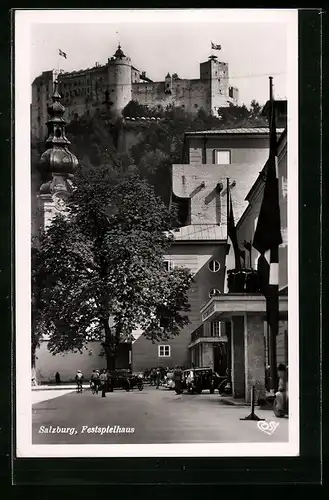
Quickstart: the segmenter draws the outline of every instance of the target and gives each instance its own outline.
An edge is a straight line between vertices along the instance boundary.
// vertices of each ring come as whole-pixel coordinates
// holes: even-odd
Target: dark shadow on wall
[[[189,301],[191,309],[188,314],[190,322],[186,327],[182,329],[180,334],[167,341],[159,341],[153,343],[142,335],[134,342],[132,354],[132,367],[133,371],[140,371],[150,368],[160,366],[174,366],[177,364],[183,366],[189,366],[191,362],[188,346],[191,341],[191,334],[201,323],[200,310],[210,299],[209,294],[210,288],[217,288],[220,293],[224,293],[226,256],[227,246],[225,242],[212,246],[212,254],[197,272],[194,276],[194,282],[189,292]],[[172,357],[158,357],[158,345],[171,345]],[[210,271],[209,264],[211,260],[218,260],[220,263],[220,270],[214,273]]]

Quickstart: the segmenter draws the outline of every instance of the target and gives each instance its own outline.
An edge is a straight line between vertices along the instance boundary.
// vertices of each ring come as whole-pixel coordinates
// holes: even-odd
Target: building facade
[[[279,186],[279,197],[281,224],[282,243],[279,248],[279,290],[280,294],[288,295],[288,253],[287,210],[288,197],[287,182],[287,129],[285,128],[280,136],[278,143],[278,164]],[[237,224],[237,235],[240,248],[244,249],[244,242],[252,243],[258,220],[258,217],[262,201],[265,182],[264,175],[266,168],[266,163],[246,197],[248,205]],[[287,318],[281,317],[279,324],[279,332],[277,338],[277,359],[278,363],[288,364],[288,322]],[[245,250],[245,265],[250,268],[257,269],[257,263],[259,255],[257,249],[251,248],[251,251]],[[268,338],[267,325],[265,320],[265,346],[266,358],[268,362]]]
[[[130,59],[119,46],[113,57],[109,58],[107,64],[103,65],[96,63],[93,68],[67,73],[60,73],[53,71],[45,71],[32,82],[32,108],[31,112],[32,134],[37,138],[43,138],[46,132],[44,125],[47,117],[47,105],[50,100],[54,78],[58,78],[60,91],[66,110],[66,117],[69,121],[75,114],[81,115],[87,112],[91,113],[108,108],[112,112],[119,115],[126,105],[132,100],[136,101],[140,104],[161,110],[169,106],[179,106],[191,113],[196,113],[202,108],[206,113],[217,115],[218,108],[238,103],[238,89],[229,85],[229,72],[228,63],[218,61],[217,56],[210,56],[208,60],[200,64],[200,74],[198,79],[183,79],[174,74],[167,74],[163,81],[154,82],[143,72],[134,67]]]
[[[227,243],[227,180],[228,178],[233,203],[234,215],[237,222],[248,206],[247,195],[256,181],[268,157],[269,132],[267,128],[216,130],[185,133],[183,158],[185,163],[173,165],[172,178],[172,188],[175,201],[186,200],[189,206],[186,225],[173,231],[174,241],[171,247],[171,252],[164,257],[171,267],[180,266],[188,268],[193,272],[194,281],[189,294],[190,310],[189,314],[190,324],[183,328],[179,336],[164,343],[158,342],[152,343],[141,335],[132,345],[132,368],[136,371],[157,366],[190,366],[211,367],[223,374],[227,367],[229,353],[228,340],[231,324],[229,319],[210,318],[205,322],[202,309],[213,297],[224,296],[227,291],[226,270],[234,267],[234,258],[232,250]],[[279,135],[283,129],[278,129]]]
[[[265,369],[269,362],[269,332],[266,320],[266,300],[260,293],[248,292],[241,290],[239,294],[228,289],[225,294],[212,297],[208,302],[201,307],[202,324],[197,331],[192,333],[192,337],[201,337],[204,341],[214,321],[219,321],[226,324],[227,342],[227,364],[232,384],[233,396],[250,401],[252,386],[256,391],[256,398],[265,397]],[[283,131],[279,131],[278,148],[278,165],[279,197],[282,237],[283,241],[279,249],[279,329],[276,341],[276,352],[277,364],[282,363],[288,366],[288,284],[287,261],[288,252],[287,227],[287,134],[286,127]],[[242,260],[243,267],[249,269],[257,269],[257,263],[259,255],[252,246],[255,231],[263,197],[267,164],[267,160],[246,196],[247,207],[240,216],[236,227],[239,247],[245,250]],[[233,255],[227,257],[227,269],[235,268]]]

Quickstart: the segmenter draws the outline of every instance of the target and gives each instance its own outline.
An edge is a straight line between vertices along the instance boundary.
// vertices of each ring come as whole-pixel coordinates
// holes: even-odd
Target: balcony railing
[[[202,325],[192,332],[191,337],[191,342],[194,342],[200,338],[217,338],[221,337],[220,332],[218,331],[210,333],[211,332],[207,333],[204,328],[204,327],[203,323]]]
[[[228,293],[260,294],[261,292],[261,283],[259,277],[258,271],[253,269],[232,269],[228,271]]]
[[[204,337],[204,326],[202,323],[202,325],[192,332],[191,337],[191,342],[195,342],[198,339],[202,337]]]

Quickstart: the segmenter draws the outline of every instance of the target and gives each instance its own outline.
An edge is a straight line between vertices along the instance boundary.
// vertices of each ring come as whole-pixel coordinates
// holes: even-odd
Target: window
[[[197,108],[198,108],[198,104],[194,104],[194,107]]]
[[[220,263],[216,260],[211,260],[208,265],[210,271],[213,272],[218,272],[220,268]]]
[[[211,322],[211,337],[220,337],[221,335],[221,325],[220,321],[216,320]]]
[[[209,298],[211,298],[219,295],[222,293],[216,288],[212,288],[211,290],[210,288],[209,294]]]
[[[173,269],[174,267],[174,265],[173,261],[169,260],[164,260],[164,266],[167,272],[168,271],[169,271]]]
[[[214,150],[213,152],[213,156],[214,164],[220,164],[224,165],[232,163],[231,162],[231,151],[227,150]]]
[[[158,357],[170,357],[171,355],[171,349],[170,345],[159,345],[158,348]]]

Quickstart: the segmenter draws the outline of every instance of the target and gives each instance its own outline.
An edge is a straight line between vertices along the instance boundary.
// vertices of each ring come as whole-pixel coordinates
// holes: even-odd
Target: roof
[[[287,100],[275,100],[274,103],[275,108],[279,113],[286,114],[287,112]],[[261,115],[262,116],[267,116],[269,111],[270,101],[267,101],[262,110]]]
[[[216,129],[201,131],[196,131],[186,132],[185,135],[206,135],[204,134],[210,135],[233,134],[269,134],[269,127],[251,127],[249,128],[243,128],[221,129]],[[279,127],[277,130],[278,133],[282,133],[284,129]]]
[[[191,224],[193,225],[184,226],[171,231],[174,237],[175,242],[184,241],[213,241],[218,240],[222,241],[227,239],[227,230],[226,226],[222,226],[215,224]]]

